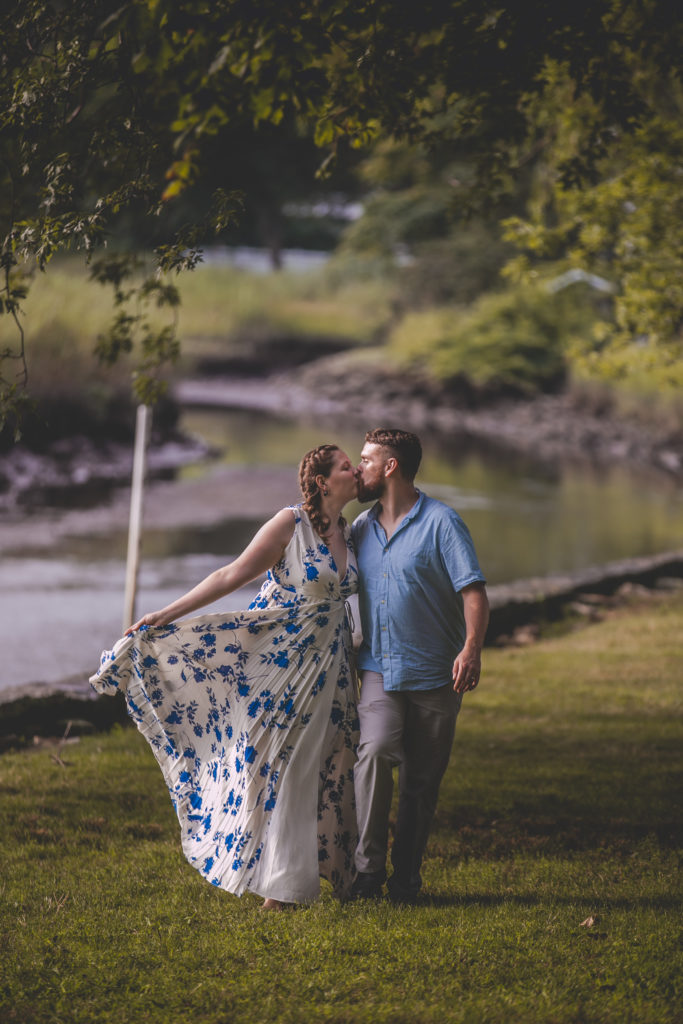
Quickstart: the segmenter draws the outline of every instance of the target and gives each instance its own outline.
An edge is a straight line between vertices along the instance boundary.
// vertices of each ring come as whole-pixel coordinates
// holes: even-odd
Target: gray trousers
[[[360,720],[360,741],[354,775],[359,841],[355,859],[357,871],[365,873],[384,872],[386,864],[389,817],[393,791],[393,767],[399,765],[399,799],[397,820],[391,857],[394,873],[388,885],[397,895],[409,897],[417,894],[421,886],[420,868],[437,800],[439,786],[449,760],[461,698],[453,690],[452,683],[430,690],[384,691],[382,675],[366,671],[362,675],[360,699],[358,709]]]

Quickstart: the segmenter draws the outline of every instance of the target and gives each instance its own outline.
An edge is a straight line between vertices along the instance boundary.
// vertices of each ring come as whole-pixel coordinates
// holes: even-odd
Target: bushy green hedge
[[[420,365],[439,380],[446,382],[464,378],[476,388],[531,393],[557,388],[564,380],[567,370],[565,351],[574,332],[589,329],[592,314],[589,304],[566,294],[552,295],[546,289],[526,287],[485,295],[466,310],[448,306],[409,314],[391,332],[390,346],[397,359],[408,364]]]

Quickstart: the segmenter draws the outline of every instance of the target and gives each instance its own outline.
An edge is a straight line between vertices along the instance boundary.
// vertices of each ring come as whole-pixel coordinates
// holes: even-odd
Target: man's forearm
[[[474,583],[462,591],[463,607],[466,631],[465,648],[476,648],[479,652],[482,649],[489,620],[489,603],[484,583]]]

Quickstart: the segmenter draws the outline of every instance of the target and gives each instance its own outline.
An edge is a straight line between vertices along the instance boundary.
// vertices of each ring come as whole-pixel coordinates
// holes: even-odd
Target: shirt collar
[[[416,502],[403,519],[401,525],[408,522],[417,516],[424,502],[425,495],[419,488],[415,488],[418,496]],[[377,521],[379,514],[379,509],[381,502],[377,501],[373,507],[369,511],[368,516]]]

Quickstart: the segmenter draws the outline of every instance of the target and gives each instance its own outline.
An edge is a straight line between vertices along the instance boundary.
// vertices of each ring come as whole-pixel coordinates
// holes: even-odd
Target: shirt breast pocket
[[[406,581],[415,584],[422,584],[427,583],[434,578],[435,565],[435,561],[433,556],[426,552],[418,551],[405,560],[403,567],[403,576]]]

